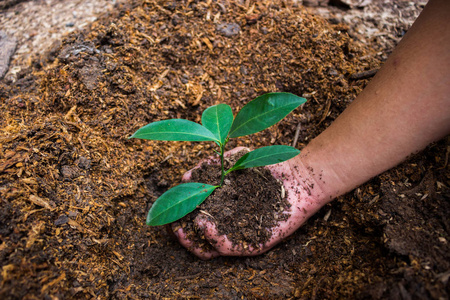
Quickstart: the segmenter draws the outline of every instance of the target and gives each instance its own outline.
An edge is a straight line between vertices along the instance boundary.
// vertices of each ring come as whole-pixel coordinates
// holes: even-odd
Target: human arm
[[[283,180],[289,201],[292,205],[290,218],[273,229],[273,238],[259,249],[244,249],[238,245],[234,246],[228,241],[227,237],[218,235],[213,223],[203,216],[196,220],[197,225],[215,248],[215,250],[205,252],[186,241],[183,231],[177,228],[176,233],[181,243],[202,258],[209,258],[220,255],[255,255],[265,252],[292,233],[324,205],[336,197],[349,191],[384,171],[393,167],[402,161],[409,155],[423,149],[426,145],[447,135],[450,130],[450,38],[450,2],[443,0],[431,0],[422,13],[388,60],[372,81],[350,106],[335,120],[333,124],[307,145],[298,156],[286,162],[269,167],[274,176]]]

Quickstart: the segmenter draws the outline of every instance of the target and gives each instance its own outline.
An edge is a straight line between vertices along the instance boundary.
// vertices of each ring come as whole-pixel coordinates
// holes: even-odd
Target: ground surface
[[[213,152],[209,143],[147,142],[126,139],[139,127],[152,121],[176,117],[197,121],[205,107],[221,102],[231,105],[235,111],[260,94],[271,91],[286,91],[309,98],[307,104],[273,128],[230,144],[258,147],[273,144],[293,144],[296,129],[300,128],[298,142],[294,145],[300,149],[330,124],[367,84],[364,72],[378,69],[391,47],[371,44],[369,36],[363,44],[348,37],[347,32],[357,38],[348,25],[314,16],[300,6],[294,7],[277,0],[261,4],[252,2],[178,1],[131,1],[125,5],[120,4],[80,32],[76,31],[63,39],[25,69],[0,82],[0,266],[0,299],[64,299],[223,298],[227,299],[342,298],[378,299],[448,299],[450,292],[449,199],[448,140],[443,140],[325,207],[290,238],[265,255],[251,258],[219,258],[206,262],[200,261],[183,249],[164,229],[145,227],[145,216],[152,202],[169,187],[177,184],[182,173]],[[230,23],[235,30],[224,30]]]
[[[94,1],[84,0],[0,0],[0,30],[16,43],[17,47],[14,55],[11,59],[11,66],[6,76],[7,79],[14,81],[20,71],[27,68],[31,62],[33,58],[47,51],[54,43],[58,43],[64,35],[77,30],[81,30],[97,19],[99,14],[113,8],[116,0],[98,0]]]

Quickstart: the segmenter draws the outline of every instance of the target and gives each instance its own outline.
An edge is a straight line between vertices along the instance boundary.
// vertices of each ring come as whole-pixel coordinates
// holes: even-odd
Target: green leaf
[[[203,126],[210,130],[221,143],[224,144],[228,135],[230,129],[233,122],[233,117],[232,110],[230,106],[225,104],[219,104],[210,107],[205,110],[202,115],[202,122]]]
[[[171,119],[169,120],[157,121],[144,126],[137,130],[130,138],[139,138],[149,140],[178,141],[217,141],[217,140],[213,133],[203,126],[192,121],[181,119]]]
[[[247,153],[238,160],[233,167],[228,170],[227,173],[236,170],[269,165],[279,163],[290,159],[294,157],[301,152],[297,149],[291,146],[275,145],[271,146],[263,147]]]
[[[240,110],[233,122],[229,136],[231,138],[252,134],[263,130],[275,124],[300,105],[306,102],[306,99],[297,96],[289,93],[269,93],[258,97],[247,104]]]
[[[174,188],[168,190],[155,201],[148,213],[146,223],[151,226],[155,226],[167,224],[175,221],[183,217],[194,210],[199,205],[218,187],[201,183],[185,183],[174,187]]]

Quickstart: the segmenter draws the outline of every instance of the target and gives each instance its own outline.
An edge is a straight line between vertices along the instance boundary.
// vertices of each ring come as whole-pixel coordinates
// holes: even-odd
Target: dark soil
[[[228,174],[222,187],[217,189],[200,205],[198,209],[181,220],[181,225],[188,234],[189,239],[196,242],[199,247],[208,248],[208,243],[203,243],[204,237],[196,235],[197,231],[192,222],[200,212],[216,224],[219,233],[224,234],[235,244],[244,245],[245,248],[250,247],[257,248],[271,238],[272,234],[270,229],[276,226],[279,222],[287,219],[290,205],[282,191],[282,184],[271,175],[270,171],[264,168],[256,168],[235,171]],[[206,183],[213,185],[220,184],[221,175],[220,166],[203,163],[201,167],[194,170],[190,181]],[[225,165],[226,169],[232,166],[231,162],[236,160],[246,152],[232,156]]]
[[[162,228],[146,227],[145,218],[151,204],[169,187],[178,184],[182,174],[211,153],[212,144],[202,143],[137,141],[126,139],[138,128],[153,121],[170,118],[183,118],[199,122],[202,110],[214,104],[227,103],[236,111],[253,98],[267,92],[284,91],[307,97],[309,101],[279,124],[265,131],[230,143],[230,148],[240,145],[256,148],[272,144],[292,144],[297,127],[301,129],[296,147],[300,149],[332,122],[367,84],[367,80],[354,74],[376,69],[382,64],[368,45],[357,44],[347,37],[345,25],[329,23],[283,1],[248,1],[235,3],[208,1],[139,1],[135,0],[105,15],[85,31],[72,34],[53,47],[46,56],[34,61],[33,69],[20,73],[16,83],[0,81],[0,299],[146,299],[200,298],[205,299],[327,299],[448,299],[450,292],[449,198],[450,174],[448,166],[449,143],[447,139],[431,145],[402,164],[327,205],[286,241],[264,255],[248,258],[218,258],[207,262],[201,261],[184,249]]]

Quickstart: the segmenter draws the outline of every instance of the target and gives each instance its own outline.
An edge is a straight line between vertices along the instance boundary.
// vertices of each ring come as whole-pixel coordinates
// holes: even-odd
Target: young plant
[[[185,119],[172,119],[154,122],[140,128],[130,137],[151,140],[178,141],[214,141],[219,147],[219,151],[214,151],[220,156],[221,176],[220,184],[216,186],[193,182],[180,184],[167,191],[154,202],[147,216],[147,224],[153,226],[171,223],[183,217],[194,210],[217,188],[222,186],[226,175],[231,172],[237,170],[274,164],[285,161],[299,154],[299,150],[289,146],[278,145],[263,147],[247,153],[240,158],[229,170],[224,169],[224,159],[225,147],[229,139],[252,134],[263,130],[275,124],[300,105],[306,102],[306,99],[287,93],[269,93],[258,97],[247,104],[239,111],[234,119],[231,107],[225,104],[220,104],[209,107],[202,114],[202,125]]]

